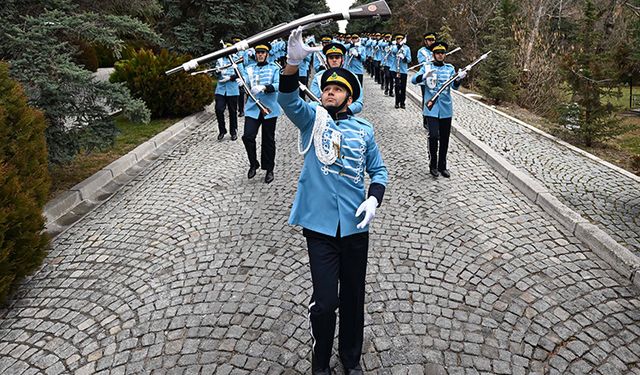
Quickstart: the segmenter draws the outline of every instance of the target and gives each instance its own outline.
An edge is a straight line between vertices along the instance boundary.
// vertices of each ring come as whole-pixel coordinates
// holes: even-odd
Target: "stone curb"
[[[568,230],[585,244],[601,258],[630,280],[640,289],[640,259],[625,247],[621,245],[599,227],[591,223],[559,200],[540,182],[517,168],[497,152],[466,130],[453,124],[452,132],[459,140],[490,165],[516,187],[520,191],[558,221]],[[421,108],[422,102],[417,93],[407,89],[408,97]],[[484,104],[480,103],[495,112],[529,128],[533,127],[509,116]],[[534,128],[536,132],[556,141],[573,149],[576,147],[570,145]],[[592,160],[598,160],[609,167],[611,165],[594,156],[587,153]],[[617,170],[621,170],[621,168],[613,166]],[[579,150],[581,154],[586,152]]]
[[[171,126],[118,159],[46,204],[43,212],[46,222],[45,231],[53,236],[62,232],[70,223],[64,217],[72,215],[80,217],[88,212],[87,207],[93,207],[99,202],[110,196],[122,185],[121,181],[128,181],[133,177],[128,172],[137,175],[151,158],[156,157],[160,147],[178,142],[183,139],[192,130],[202,123],[203,118],[207,117],[206,111],[202,111],[182,119]],[[115,191],[111,185],[116,185]]]

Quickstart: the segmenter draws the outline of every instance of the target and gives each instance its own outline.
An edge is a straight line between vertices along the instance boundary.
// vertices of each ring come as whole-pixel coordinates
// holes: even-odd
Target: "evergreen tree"
[[[615,65],[611,60],[611,52],[607,47],[602,33],[598,32],[596,24],[599,18],[592,0],[586,0],[584,4],[584,13],[578,31],[574,48],[565,54],[562,65],[563,74],[572,92],[572,102],[564,105],[562,121],[566,128],[572,131],[586,146],[592,146],[595,142],[613,137],[625,131],[614,114],[615,110],[614,105],[602,103],[602,95],[611,94],[616,80],[611,78],[615,76]]]
[[[486,48],[484,49],[492,51],[488,58],[480,65],[478,83],[480,90],[497,105],[504,101],[508,101],[514,98],[516,94],[516,87],[517,71],[515,67],[515,42],[513,37],[512,24],[513,16],[515,12],[515,7],[511,0],[502,0],[496,11],[495,16],[489,21],[489,31],[484,39]]]
[[[123,85],[95,81],[90,72],[75,63],[78,41],[105,46],[118,53],[124,48],[124,38],[148,39],[159,42],[157,35],[144,23],[128,16],[118,16],[79,11],[77,5],[68,0],[33,1],[5,0],[0,13],[0,58],[10,62],[12,76],[23,84],[31,104],[44,111],[48,125],[46,132],[49,152],[49,160],[55,164],[71,160],[78,152],[105,146],[113,142],[117,129],[106,108],[121,108],[130,119],[143,122],[149,120],[149,112],[142,101],[133,99]]]
[[[39,267],[46,253],[48,238],[41,233],[44,227],[42,211],[47,200],[50,183],[48,168],[46,143],[44,133],[46,124],[42,113],[29,107],[22,88],[13,80],[9,79],[8,66],[4,63],[0,63],[0,304],[19,280]]]

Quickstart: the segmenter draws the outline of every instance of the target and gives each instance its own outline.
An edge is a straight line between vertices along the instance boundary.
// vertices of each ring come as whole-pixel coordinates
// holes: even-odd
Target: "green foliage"
[[[607,94],[612,95],[612,90],[616,83],[612,77],[616,74],[611,58],[614,52],[603,47],[607,42],[595,26],[598,19],[598,14],[592,0],[586,0],[584,4],[583,15],[576,37],[576,44],[573,49],[564,55],[562,66],[563,73],[572,93],[571,103],[563,105],[561,120],[567,129],[582,142],[588,146],[592,146],[595,142],[605,140],[621,134],[625,130],[614,114],[616,109],[612,104],[602,102],[602,97]]]
[[[132,120],[145,122],[149,120],[149,112],[142,101],[133,99],[124,86],[94,80],[91,73],[74,62],[78,53],[79,42],[89,45],[102,45],[119,55],[125,45],[124,38],[152,40],[159,43],[157,35],[145,24],[128,16],[119,16],[77,11],[77,6],[68,0],[28,1],[7,0],[6,6],[0,10],[0,58],[10,61],[12,76],[23,84],[31,104],[44,111],[49,126],[46,131],[50,162],[63,163],[72,159],[77,153],[107,146],[111,144],[117,132],[113,122],[109,115],[110,108],[120,108]]]
[[[172,116],[179,116],[188,115],[201,110],[208,104],[212,102],[214,95],[213,81],[206,75],[192,76],[184,72],[167,77],[164,72],[189,60],[190,56],[183,56],[163,50],[157,56],[151,50],[141,49],[130,58],[116,63],[114,72],[110,78],[110,82],[124,82],[135,97],[142,99],[150,109],[154,118]]]
[[[42,211],[47,199],[50,182],[48,171],[47,152],[44,131],[46,126],[43,114],[28,106],[23,90],[18,83],[9,78],[8,67],[5,63],[0,63],[0,304],[4,301],[18,281],[39,267],[46,253],[48,238],[40,232],[44,227]]]
[[[497,104],[506,101],[512,100],[516,94],[516,88],[517,72],[515,66],[515,42],[513,36],[512,25],[514,12],[515,8],[511,0],[502,0],[500,6],[497,8],[495,16],[489,21],[489,31],[484,40],[486,45],[485,49],[493,51],[486,60],[480,64],[479,71],[478,86],[483,93]]]

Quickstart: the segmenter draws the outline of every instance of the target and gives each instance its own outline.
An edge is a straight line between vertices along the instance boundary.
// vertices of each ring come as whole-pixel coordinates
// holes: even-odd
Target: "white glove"
[[[458,75],[457,79],[460,80],[464,79],[467,75],[467,72],[465,70],[461,69],[458,70]]]
[[[241,78],[237,78],[235,81],[235,82],[240,83],[242,83],[242,79]]]
[[[322,50],[322,47],[311,47],[305,44],[302,39],[302,27],[298,27],[298,28],[291,32],[288,40],[287,57],[287,64],[294,65],[299,65],[310,53]]]
[[[371,196],[363,202],[359,207],[356,212],[355,217],[359,217],[364,211],[365,215],[364,219],[357,225],[357,229],[361,229],[368,225],[373,219],[375,215],[376,208],[378,205],[377,197]]]
[[[425,68],[425,72],[422,77],[422,80],[425,81],[431,76],[432,76],[434,72],[428,64]]]
[[[349,51],[350,55],[351,55],[355,57],[359,56],[359,52],[358,52],[357,48],[353,48]]]
[[[266,88],[266,86],[262,85],[256,85],[251,87],[251,92],[253,95],[257,95],[259,93],[263,92]]]
[[[405,57],[404,53],[398,53],[397,55],[397,59],[398,58],[401,60],[403,60]]]
[[[183,68],[185,72],[188,71],[192,70],[198,67],[198,65],[197,61],[193,60],[191,60],[182,64],[182,68]]]
[[[221,83],[223,83],[229,81],[231,77],[229,76],[225,76],[227,75],[221,77],[223,78],[218,81]]]

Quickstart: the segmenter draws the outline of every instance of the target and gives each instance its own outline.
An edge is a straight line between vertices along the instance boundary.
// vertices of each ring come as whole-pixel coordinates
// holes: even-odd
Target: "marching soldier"
[[[326,57],[326,61],[330,68],[335,68],[342,67],[344,63],[344,57],[346,50],[342,44],[338,43],[329,43],[323,47],[323,53]],[[321,98],[321,77],[325,70],[319,70],[314,76],[311,82],[310,90],[316,97]],[[348,111],[353,115],[361,112],[363,108],[363,102],[362,95],[361,95],[353,101],[348,107]],[[362,93],[362,86],[360,86],[360,90]]]
[[[392,46],[395,45],[395,41],[392,42],[391,39],[392,35],[390,33],[386,33],[384,37],[384,54],[381,63],[383,67],[383,72],[380,74],[383,78],[383,83],[382,88],[386,95],[393,97],[394,95],[394,88],[395,74],[391,69],[395,71],[394,64],[394,56],[391,52]]]
[[[279,79],[279,67],[274,63],[268,63],[267,58],[272,46],[268,42],[255,46],[256,63],[250,65],[245,68],[244,79],[250,87],[252,94],[272,112],[267,114],[261,111],[256,102],[250,97],[247,101],[245,112],[245,125],[242,139],[246,149],[250,165],[247,176],[250,180],[255,176],[258,168],[266,169],[265,183],[271,183],[274,178],[275,155],[276,151],[275,138],[276,122],[280,112],[280,108],[277,103],[277,94]],[[256,142],[256,136],[261,125],[262,129],[261,164],[257,161]]]
[[[396,42],[396,45],[392,47],[391,52],[394,57],[394,61],[391,63],[395,66],[393,70],[396,74],[395,79],[395,91],[396,93],[395,108],[405,108],[407,78],[408,70],[408,65],[411,61],[411,50],[405,43],[405,35],[401,34],[396,34],[395,38]]]
[[[435,61],[423,65],[416,75],[412,79],[412,83],[417,84],[424,81],[426,86],[424,100],[424,108],[423,115],[426,119],[429,133],[429,141],[428,146],[430,158],[430,174],[436,178],[439,174],[446,178],[450,178],[450,173],[447,168],[447,156],[453,111],[450,87],[446,88],[434,104],[430,111],[427,106],[428,101],[440,88],[447,80],[455,75],[455,69],[453,65],[444,62],[448,46],[446,42],[436,42],[430,46]],[[459,76],[452,85],[456,91],[460,84],[460,80],[465,78],[466,73],[461,70]]]
[[[314,71],[315,73],[320,72],[318,71],[328,68],[322,64],[324,63],[322,56],[318,56],[320,52],[316,52],[312,55],[313,57],[313,63]],[[321,43],[322,47],[323,47],[332,42],[331,36],[327,35],[322,35],[321,38]]]
[[[339,357],[347,375],[363,374],[360,362],[363,345],[365,282],[368,247],[368,226],[382,200],[388,178],[387,171],[374,137],[373,126],[365,120],[347,114],[347,105],[360,96],[359,83],[355,75],[343,68],[332,68],[324,72],[321,79],[322,105],[304,102],[297,94],[297,65],[311,50],[303,44],[301,27],[292,33],[289,39],[287,64],[282,73],[278,101],[286,114],[301,133],[302,144],[308,145],[299,151],[304,157],[304,163],[289,221],[293,225],[301,226],[307,242],[313,290],[309,307],[312,341],[312,374],[330,374],[330,365],[336,321],[336,308],[340,313],[339,336]],[[371,181],[367,195],[365,191],[364,170],[369,174]]]
[[[225,122],[225,118],[224,114],[225,108],[228,109],[231,140],[234,141],[237,139],[237,109],[240,90],[236,81],[238,77],[231,66],[217,73],[218,82],[215,91],[215,112],[218,124],[219,131],[218,140],[222,140],[227,132]],[[216,66],[219,67],[230,65],[232,60],[236,61],[239,57],[236,54],[221,58],[216,61]],[[226,43],[225,47],[230,47],[232,43]],[[241,71],[242,73],[242,65],[238,65]]]
[[[352,34],[352,39],[351,37],[352,45],[348,50],[344,67],[353,73],[358,77],[361,87],[363,84],[364,70],[365,52],[365,48],[361,45],[360,40],[358,34]]]
[[[383,72],[381,65],[381,61],[384,55],[383,40],[381,40],[382,34],[378,33],[376,34],[379,35],[378,40],[374,48],[374,54],[373,58],[374,64],[374,78],[376,83],[382,84],[384,77],[382,76]]]
[[[433,55],[430,49],[431,45],[436,42],[437,34],[434,32],[428,32],[423,35],[423,40],[424,46],[419,49],[417,53],[417,60],[419,64],[424,64],[425,62],[429,62],[433,60]],[[425,89],[424,82],[419,85],[422,93],[422,97],[426,96],[425,95]],[[428,130],[428,126],[426,120],[426,116],[423,116],[423,127]]]

